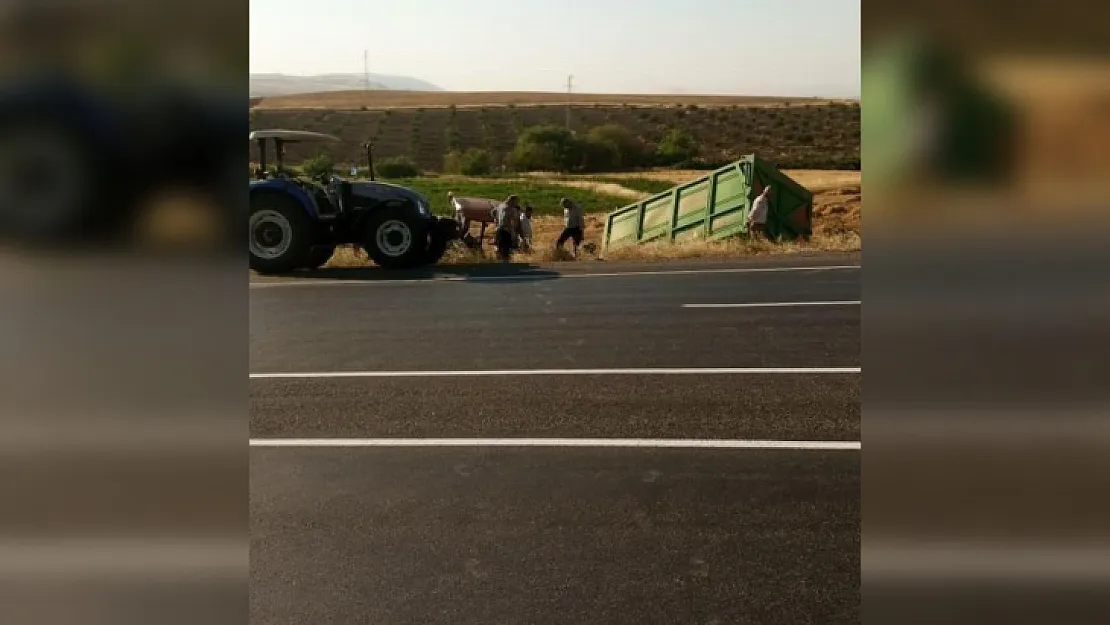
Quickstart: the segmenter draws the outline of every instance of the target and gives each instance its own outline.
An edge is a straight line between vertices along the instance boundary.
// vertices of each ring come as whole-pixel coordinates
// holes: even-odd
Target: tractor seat
[[[337,178],[333,178],[329,183],[327,187],[327,194],[338,211],[346,213],[351,210],[352,204],[352,187],[351,182]]]
[[[313,186],[312,189],[312,195],[318,207],[318,211],[321,216],[328,215],[336,215],[338,212],[338,207],[332,201],[328,193],[321,188]]]

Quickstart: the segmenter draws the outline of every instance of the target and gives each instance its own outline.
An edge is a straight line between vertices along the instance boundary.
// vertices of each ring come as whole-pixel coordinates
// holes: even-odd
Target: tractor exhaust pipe
[[[366,157],[368,165],[369,173],[369,177],[370,181],[374,181],[375,179],[372,151],[372,142],[368,141],[363,144],[363,146],[366,152]]]

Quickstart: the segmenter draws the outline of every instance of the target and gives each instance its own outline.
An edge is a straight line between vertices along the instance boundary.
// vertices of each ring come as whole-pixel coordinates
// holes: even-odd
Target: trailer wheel
[[[305,265],[310,251],[310,225],[304,211],[295,200],[278,194],[267,193],[251,198],[248,234],[249,244],[249,267],[259,273],[285,273]]]
[[[364,248],[377,265],[385,269],[401,269],[415,267],[426,257],[428,234],[427,224],[415,209],[406,205],[394,205],[377,211],[367,219],[364,235]]]

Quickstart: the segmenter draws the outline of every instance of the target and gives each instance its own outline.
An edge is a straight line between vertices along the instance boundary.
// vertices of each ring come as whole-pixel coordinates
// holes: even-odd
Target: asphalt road
[[[251,456],[251,622],[260,624],[379,623],[852,623],[859,621],[859,451],[521,447],[254,447]],[[512,277],[455,275],[456,281],[381,281],[375,274],[359,283],[302,280],[251,290],[251,371],[257,373],[394,372],[398,377],[251,379],[252,439],[549,438],[859,440],[860,376],[854,373],[783,373],[514,375],[522,370],[738,367],[859,367],[859,305],[764,308],[686,308],[682,305],[860,300],[860,270],[745,271],[775,266],[762,260],[754,264],[692,265],[685,274],[596,276],[577,268],[561,276],[543,268]],[[606,266],[605,274],[657,270],[661,267]],[[499,375],[451,376],[474,370],[500,370]],[[807,264],[854,264],[833,258]]]

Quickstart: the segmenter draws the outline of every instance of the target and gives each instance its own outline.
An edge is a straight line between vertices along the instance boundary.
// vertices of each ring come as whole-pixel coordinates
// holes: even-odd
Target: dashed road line
[[[689,449],[737,449],[846,451],[861,450],[861,441],[752,440],[710,439],[638,439],[586,438],[387,438],[279,438],[275,439],[250,439],[250,447],[336,448],[383,447],[391,448],[408,447],[541,447],[564,448],[666,448]]]
[[[624,368],[602,369],[551,369],[428,371],[422,370],[400,371],[342,371],[249,373],[250,379],[346,378],[403,378],[426,377],[494,377],[523,376],[593,376],[616,375],[732,375],[736,374],[751,375],[784,374],[788,375],[805,374],[861,374],[861,367],[765,367],[761,368]]]
[[[822,301],[800,302],[765,302],[743,303],[703,303],[683,304],[682,308],[705,309],[748,308],[804,307],[809,306],[846,306],[861,305],[861,300],[854,300],[852,301]]]

